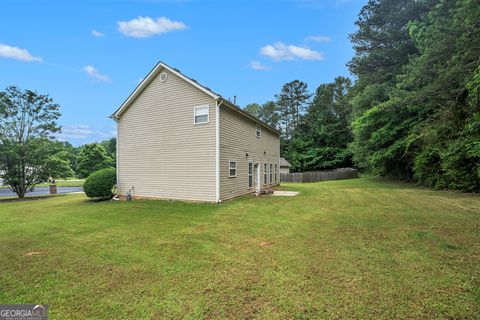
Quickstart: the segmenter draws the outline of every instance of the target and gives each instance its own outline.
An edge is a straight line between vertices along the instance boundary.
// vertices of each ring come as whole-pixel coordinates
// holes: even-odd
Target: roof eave
[[[220,97],[220,99],[224,104],[228,106],[232,109],[238,112],[263,126],[272,131],[278,135],[280,135],[279,131],[276,129],[272,127],[263,121],[252,115],[240,107],[234,104],[222,97]]]

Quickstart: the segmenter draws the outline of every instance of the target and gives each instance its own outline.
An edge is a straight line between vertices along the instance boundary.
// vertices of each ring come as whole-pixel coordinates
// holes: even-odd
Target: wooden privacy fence
[[[358,170],[351,168],[342,168],[338,169],[330,170],[315,171],[296,173],[280,173],[280,181],[283,182],[304,183],[311,182],[315,182],[331,180],[338,180],[358,178]]]

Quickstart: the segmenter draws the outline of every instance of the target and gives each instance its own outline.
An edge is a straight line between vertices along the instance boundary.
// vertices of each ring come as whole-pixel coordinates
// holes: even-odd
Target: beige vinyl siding
[[[215,100],[203,92],[172,73],[164,70],[168,75],[167,82],[161,83],[158,74],[125,112],[120,117],[118,125],[118,142],[119,194],[123,196],[130,187],[134,187],[134,196],[156,198],[215,201],[215,179],[216,175],[215,158]],[[209,123],[194,125],[194,106],[209,105]]]
[[[289,173],[290,171],[289,167],[282,166],[281,168],[280,166],[280,173]]]
[[[254,191],[248,188],[248,161],[250,160],[254,163],[260,163],[260,177],[262,188],[277,184],[275,183],[264,185],[263,183],[264,163],[272,164],[273,169],[275,163],[279,163],[280,142],[278,135],[261,125],[261,137],[257,138],[255,132],[256,126],[256,122],[222,104],[220,107],[220,196],[221,200],[227,199]],[[229,177],[229,161],[237,161],[237,177]],[[254,181],[256,177],[254,174]]]

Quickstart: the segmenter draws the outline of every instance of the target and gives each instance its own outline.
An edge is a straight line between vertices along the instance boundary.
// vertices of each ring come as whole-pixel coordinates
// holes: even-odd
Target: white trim
[[[269,184],[273,184],[274,180],[273,182],[273,165],[270,161],[269,166]]]
[[[252,189],[253,189],[254,183],[254,164],[253,160],[248,160],[247,163],[247,185],[249,190]],[[252,180],[252,186],[250,186],[250,177],[251,175]],[[252,171],[250,175],[250,173],[250,163],[252,166]]]
[[[220,201],[220,113],[219,111],[221,102],[216,101],[215,114],[215,144],[216,142],[215,151],[215,157],[216,183],[216,202],[219,203]]]
[[[238,165],[237,161],[233,160],[229,160],[228,163],[228,177],[230,178],[234,178],[238,176]],[[230,172],[231,169],[235,169],[235,175],[231,175]],[[235,168],[231,168],[230,164],[232,163],[235,163]]]
[[[116,177],[117,195],[119,192],[119,123],[120,122],[116,121],[117,128],[116,137]]]
[[[148,74],[124,102],[114,113],[111,117],[117,118],[123,113],[125,109],[129,107],[130,105],[144,89],[157,75],[162,68],[165,69],[179,77],[216,100],[221,97],[207,89],[191,79],[185,76],[179,72],[160,61]]]
[[[193,121],[194,125],[204,124],[208,124],[209,122],[210,116],[209,118],[210,110],[210,105],[206,104],[208,105],[203,105],[195,106],[194,108],[193,117]],[[198,122],[198,123],[194,120],[196,120],[196,110],[201,108],[206,108],[207,110],[207,120],[203,122]]]
[[[257,167],[257,171],[255,179],[256,179],[255,188],[255,190],[258,194],[261,190],[261,164],[260,162],[256,162],[254,165],[254,174],[255,172],[255,167]]]
[[[165,72],[161,72],[159,75],[160,82],[164,83],[165,82],[168,80],[168,74]],[[165,76],[165,79],[162,79],[162,76]]]
[[[263,169],[264,167],[263,180],[263,184],[266,185],[268,184],[268,163],[266,162],[264,162]]]
[[[181,73],[165,64],[162,62],[158,63],[169,71],[178,76],[189,83],[207,94],[216,100],[221,97],[220,96],[207,89],[191,79],[185,76]]]

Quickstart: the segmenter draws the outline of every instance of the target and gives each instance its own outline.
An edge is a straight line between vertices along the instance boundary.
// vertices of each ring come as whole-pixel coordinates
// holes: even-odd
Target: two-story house
[[[162,62],[159,62],[111,117],[117,122],[117,189],[120,196],[130,192],[135,198],[156,198],[218,202],[273,186],[279,183],[280,140],[278,131],[259,120],[213,91]]]

